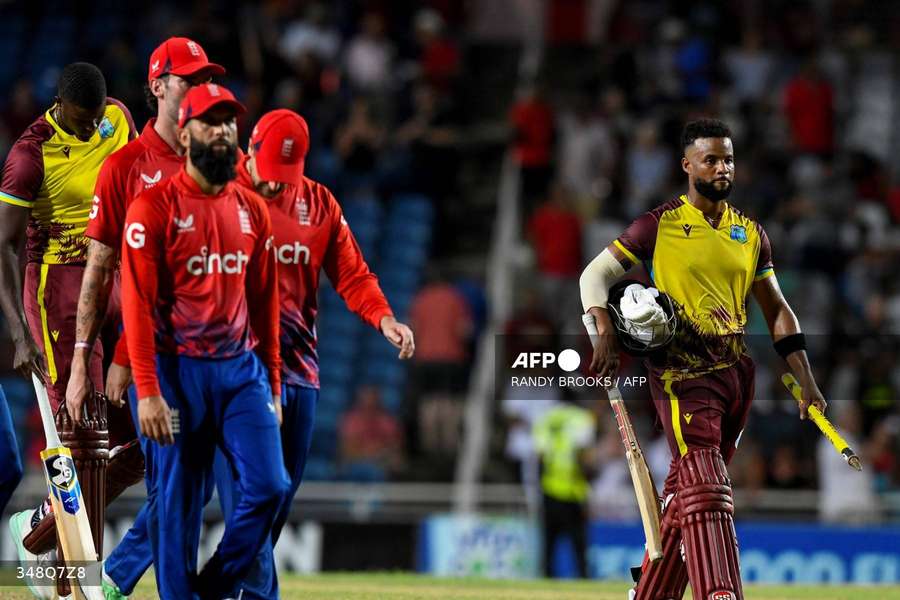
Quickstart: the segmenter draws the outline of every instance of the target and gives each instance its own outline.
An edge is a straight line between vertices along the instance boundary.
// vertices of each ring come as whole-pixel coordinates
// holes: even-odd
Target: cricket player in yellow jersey
[[[130,114],[123,104],[106,96],[105,78],[96,66],[78,61],[63,68],[58,83],[58,94],[52,106],[24,131],[8,153],[0,182],[0,304],[9,326],[15,345],[14,367],[25,376],[36,371],[44,380],[54,410],[63,401],[74,347],[76,309],[84,265],[87,242],[83,235],[91,210],[96,177],[104,160],[135,136]],[[77,468],[92,524],[97,549],[101,549],[104,478],[107,428],[104,415],[89,415],[83,428],[72,433],[93,438],[87,445],[60,431],[64,443],[72,449],[78,466],[80,458],[87,458],[91,467]],[[92,350],[91,377],[95,390],[102,391],[102,351],[98,343]],[[23,293],[17,253],[25,237],[25,276]],[[77,448],[84,444],[84,454]]]
[[[591,365],[600,376],[614,376],[618,367],[617,333],[649,344],[658,333],[668,342],[648,355],[651,393],[674,458],[662,492],[665,503],[661,527],[663,557],[654,564],[645,559],[637,585],[629,597],[641,600],[676,600],[682,597],[689,580],[696,600],[739,600],[743,598],[733,517],[732,489],[726,470],[745,424],[754,392],[754,366],[747,353],[743,338],[747,317],[746,301],[751,292],[761,306],[776,348],[802,384],[804,396],[800,411],[803,419],[810,404],[824,410],[826,404],[818,389],[805,352],[805,341],[796,317],[782,295],[774,272],[769,241],[762,227],[725,201],[732,190],[735,162],[730,130],[722,121],[707,119],[687,123],[682,135],[682,167],[688,178],[688,192],[638,217],[627,230],[588,265],[580,280],[584,311],[594,316],[600,334]],[[628,286],[619,302],[609,295],[610,285],[638,262],[644,264],[654,287]],[[674,306],[677,326],[671,330],[660,299],[665,294]]]

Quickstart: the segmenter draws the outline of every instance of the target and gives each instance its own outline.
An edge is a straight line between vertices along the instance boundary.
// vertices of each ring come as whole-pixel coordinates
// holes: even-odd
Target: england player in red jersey
[[[138,400],[138,418],[142,434],[153,441],[144,447],[152,464],[151,483],[161,493],[148,495],[147,524],[160,598],[222,598],[246,571],[267,538],[288,488],[275,409],[281,402],[281,361],[279,348],[278,283],[269,212],[259,196],[234,183],[237,148],[236,114],[244,110],[225,87],[204,83],[189,90],[179,110],[179,143],[189,152],[185,168],[160,185],[141,194],[127,211],[122,253],[122,292],[124,324]],[[196,570],[200,528],[215,448],[222,450],[243,494],[227,522],[222,542],[198,576]]]
[[[335,198],[325,186],[303,175],[303,166],[309,143],[308,127],[304,119],[290,110],[281,109],[269,112],[260,119],[253,131],[247,155],[238,167],[238,183],[257,192],[266,199],[272,223],[279,274],[282,369],[283,379],[283,422],[281,432],[285,466],[291,479],[290,490],[277,514],[270,539],[264,546],[239,588],[231,592],[246,599],[278,598],[277,578],[272,550],[287,519],[294,494],[301,482],[312,433],[319,386],[316,327],[318,288],[322,270],[351,310],[367,323],[378,330],[397,348],[401,359],[411,358],[414,351],[414,338],[410,328],[396,320],[375,276],[369,269]],[[240,500],[229,469],[221,459],[216,460],[216,477],[224,514],[229,515]]]

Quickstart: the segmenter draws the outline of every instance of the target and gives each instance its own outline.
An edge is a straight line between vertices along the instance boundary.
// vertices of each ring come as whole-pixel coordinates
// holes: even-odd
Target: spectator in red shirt
[[[554,316],[558,325],[567,314],[577,314],[578,292],[578,281],[582,259],[582,226],[579,216],[572,207],[568,190],[561,185],[555,183],[551,188],[549,198],[537,208],[528,223],[527,234],[535,251],[538,271],[538,284],[542,297],[545,314]]]
[[[410,324],[416,335],[416,352],[411,379],[411,396],[417,400],[418,415],[411,415],[419,427],[419,442],[423,449],[432,454],[450,456],[456,452],[461,407],[460,398],[465,391],[468,378],[468,340],[472,331],[472,314],[464,298],[454,286],[438,277],[433,277],[432,282],[423,287],[413,300],[410,310]]]
[[[429,8],[420,11],[415,17],[415,34],[421,49],[419,65],[423,78],[431,85],[443,92],[448,91],[460,70],[460,53],[455,43],[444,34],[444,20],[438,12]]]
[[[510,112],[509,119],[514,133],[513,154],[521,169],[521,195],[527,207],[545,194],[552,175],[552,161],[555,133],[554,115],[552,107],[544,100],[543,91],[538,85],[526,90],[520,100],[515,103]]]
[[[823,76],[815,60],[811,59],[806,61],[798,74],[788,82],[784,94],[784,110],[791,132],[793,144],[799,151],[828,157],[833,150],[834,118],[833,91],[831,85]]]
[[[346,476],[352,480],[383,481],[389,472],[400,470],[403,462],[403,437],[402,428],[396,418],[385,410],[381,404],[377,387],[366,386],[357,391],[357,399],[354,407],[342,417],[339,428],[341,462],[344,467]]]

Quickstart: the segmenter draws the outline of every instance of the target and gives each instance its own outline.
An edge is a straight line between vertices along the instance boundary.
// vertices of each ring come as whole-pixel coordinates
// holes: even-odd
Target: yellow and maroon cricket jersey
[[[665,367],[670,371],[690,375],[698,375],[734,364],[744,352],[743,334],[747,319],[746,300],[754,282],[774,274],[769,241],[762,227],[728,204],[715,228],[706,220],[702,212],[683,195],[637,218],[614,243],[631,261],[643,263],[656,287],[670,296],[676,304],[679,320],[679,331],[667,352]]]
[[[0,201],[30,209],[26,248],[27,261],[48,264],[84,263],[87,241],[83,235],[91,211],[95,184],[101,165],[109,155],[125,145],[134,135],[134,127],[128,109],[118,101],[108,98],[104,116],[90,140],[82,141],[62,129],[52,116],[52,108],[36,119],[16,141],[6,160],[0,185]]]

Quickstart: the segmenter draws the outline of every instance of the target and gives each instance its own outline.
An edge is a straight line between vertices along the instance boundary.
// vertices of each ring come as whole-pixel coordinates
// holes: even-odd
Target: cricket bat
[[[95,548],[85,505],[71,452],[60,441],[46,389],[36,374],[32,374],[33,381],[45,434],[47,448],[40,454],[47,483],[58,535],[66,562],[85,563],[98,561],[98,557]],[[103,600],[104,596],[99,585],[88,587],[80,578],[71,578],[70,582],[74,598],[85,598],[89,600]]]
[[[662,556],[662,545],[660,529],[660,505],[655,485],[635,433],[622,397],[617,387],[613,386],[607,389],[608,397],[617,422],[618,429],[625,449],[625,455],[635,492],[645,536],[648,555],[651,561],[659,560]],[[590,314],[583,314],[583,322],[594,346],[599,341],[599,334],[594,317]]]

